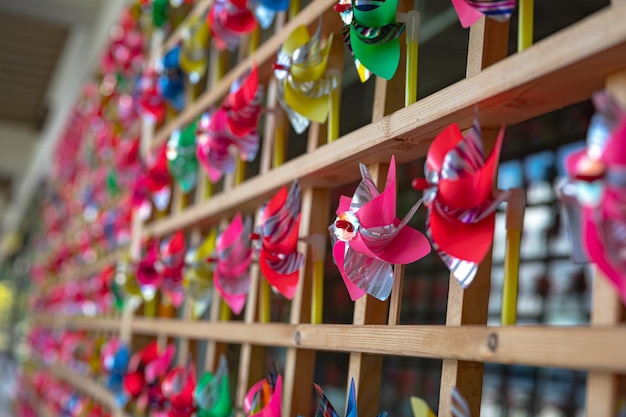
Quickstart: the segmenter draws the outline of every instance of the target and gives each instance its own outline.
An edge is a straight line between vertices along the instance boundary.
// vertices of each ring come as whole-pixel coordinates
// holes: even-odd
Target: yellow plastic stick
[[[220,315],[220,321],[227,321],[231,319],[232,315],[231,311],[227,304],[225,302],[221,302]]]
[[[289,20],[290,20],[294,19],[296,15],[300,12],[301,4],[300,0],[290,0],[289,13],[289,17],[288,15]]]
[[[417,101],[418,61],[418,42],[407,42],[407,58],[406,62],[407,68],[406,90],[405,97],[405,106],[409,106]]]
[[[312,289],[311,320],[311,324],[321,324],[323,321],[323,304],[324,282],[324,260],[326,244],[326,236],[322,234],[316,234],[300,239],[307,243],[310,247],[310,251],[313,264]]]
[[[321,324],[323,320],[323,304],[324,282],[324,259],[314,261],[313,266],[313,295],[311,323],[314,324]]]
[[[405,106],[408,106],[416,102],[417,98],[418,66],[418,61],[420,18],[419,11],[413,10],[406,13],[398,13],[397,20],[406,24],[406,42],[407,46],[406,65],[405,101]]]
[[[522,189],[513,189],[508,199],[506,213],[506,225],[507,231],[504,266],[504,280],[503,284],[501,322],[502,325],[512,325],[516,324],[519,270],[520,258],[520,247],[525,207],[525,191]]]
[[[273,165],[275,168],[283,164],[285,159],[286,135],[286,131],[281,119],[282,115],[281,113],[276,113],[276,119],[275,138],[274,142]]]
[[[339,128],[340,106],[340,87],[339,87],[329,93],[329,112],[327,126],[328,129],[327,134],[327,142],[329,143],[335,141],[339,136]]]
[[[520,0],[519,5],[519,21],[518,25],[519,29],[518,36],[518,52],[525,50],[533,44],[534,18],[534,0]]]

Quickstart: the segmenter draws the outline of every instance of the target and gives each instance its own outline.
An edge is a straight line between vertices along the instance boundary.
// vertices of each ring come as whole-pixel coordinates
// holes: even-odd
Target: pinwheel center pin
[[[334,233],[335,235],[340,241],[347,242],[351,241],[356,235],[360,226],[360,224],[356,216],[351,212],[344,212],[336,218],[334,224],[335,228]]]

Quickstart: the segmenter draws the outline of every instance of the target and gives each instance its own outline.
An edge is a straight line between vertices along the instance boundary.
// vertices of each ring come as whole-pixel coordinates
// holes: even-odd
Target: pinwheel
[[[160,287],[163,280],[163,276],[160,272],[158,263],[159,247],[158,243],[155,239],[149,246],[144,257],[139,262],[136,269],[136,278],[140,288],[143,298],[148,301],[154,299],[156,292]]]
[[[236,148],[244,161],[252,161],[256,156],[259,145],[259,137],[256,130],[261,110],[260,105],[263,95],[263,87],[258,84],[258,70],[255,66],[243,83],[234,83],[230,93],[221,107],[211,115],[204,113],[198,124],[196,155],[212,183],[219,181],[223,174],[233,171],[234,166],[234,159],[230,151],[231,146]]]
[[[516,0],[452,0],[452,3],[456,11],[462,26],[465,28],[469,27],[477,21],[483,15],[498,21],[505,21],[509,19],[516,5]]]
[[[194,367],[192,363],[189,367],[179,366],[172,369],[163,380],[161,388],[164,395],[169,402],[169,409],[167,413],[167,417],[191,417],[196,412],[196,408],[194,404],[194,392],[196,388],[196,380]]]
[[[256,27],[256,21],[254,16],[247,6],[247,0],[216,0],[212,5],[207,16],[208,25],[211,29],[211,34],[215,47],[219,50],[233,50],[239,45],[242,35],[252,32]]]
[[[290,0],[248,0],[247,3],[248,7],[253,13],[257,21],[262,28],[265,29],[269,28],[274,20],[276,13],[282,11],[288,11]]]
[[[172,177],[179,185],[183,193],[187,193],[193,189],[197,182],[198,170],[198,162],[196,156],[196,123],[192,123],[181,131],[176,129],[171,135],[167,143],[167,148],[166,153],[168,161],[168,169]]]
[[[195,393],[195,397],[198,417],[230,417],[233,410],[231,396],[229,388],[228,367],[225,356],[221,355],[218,368],[214,375],[207,371],[198,382]]]
[[[217,233],[214,227],[205,240],[196,248],[189,250],[186,257],[186,264],[183,276],[183,284],[187,291],[187,293],[193,302],[194,316],[197,317],[201,316],[210,303],[213,291],[213,266],[206,260],[214,256]]]
[[[250,277],[248,269],[252,259],[252,253],[250,236],[252,229],[251,220],[247,217],[244,223],[239,212],[217,239],[216,246],[216,258],[211,260],[217,263],[214,272],[214,285],[220,295],[235,314],[239,314],[243,309],[250,283]]]
[[[159,87],[162,95],[167,103],[179,113],[185,107],[185,102],[184,73],[181,68],[180,64],[181,46],[175,46],[165,54],[161,63],[161,74],[159,80]]]
[[[338,417],[338,414],[320,386],[314,383],[314,388],[319,398],[320,402],[316,411],[315,416],[324,417]],[[357,410],[356,393],[354,379],[351,379],[346,413],[346,417],[357,417]],[[376,417],[386,417],[388,413],[384,412],[379,412]]]
[[[396,159],[392,156],[383,193],[379,192],[366,166],[360,165],[362,179],[357,188],[353,197],[341,196],[338,209],[336,210],[337,218],[329,228],[333,249],[333,256],[352,300],[356,300],[367,293],[380,300],[387,300],[393,284],[393,273],[392,264],[405,264],[417,261],[430,252],[430,246],[425,236],[407,225],[419,207],[421,200],[416,203],[402,220],[396,217]]]
[[[462,288],[467,288],[474,279],[479,264],[490,250],[493,240],[496,207],[507,198],[509,193],[505,191],[493,191],[494,181],[504,133],[504,128],[500,130],[494,148],[488,156],[484,154],[482,137],[478,117],[473,125],[464,136],[456,123],[444,129],[435,139],[428,150],[424,178],[414,179],[413,188],[424,191],[424,201],[429,210],[426,222],[427,233],[436,251],[458,281]]]
[[[206,22],[201,16],[194,16],[190,22],[183,28],[182,35],[182,49],[180,59],[180,65],[183,71],[186,73],[189,80],[192,84],[197,84],[200,80],[207,70],[209,38],[210,32]]]
[[[282,376],[273,370],[264,379],[254,384],[247,393],[244,399],[244,413],[249,417],[281,417],[282,389]]]
[[[398,0],[341,0],[334,8],[340,15],[344,23],[342,32],[344,40],[352,55],[361,82],[367,81],[372,73],[382,78],[389,80],[393,77],[398,67],[400,58],[400,44],[399,37],[405,29],[405,24],[396,22],[396,15]]]
[[[152,342],[140,351],[134,354],[130,359],[127,372],[123,379],[123,383],[125,391],[131,398],[136,399],[138,408],[144,410],[151,406],[158,408],[162,407],[165,401],[161,388],[161,379],[166,375],[175,352],[173,345],[169,345],[162,352],[159,348],[157,342]]]
[[[145,185],[151,194],[155,206],[157,210],[162,211],[166,209],[169,203],[171,195],[170,176],[167,165],[167,150],[165,146],[162,146],[153,159],[148,161],[147,167],[147,171],[145,179]]]
[[[303,255],[297,251],[297,247],[300,221],[301,191],[298,182],[294,181],[288,193],[284,186],[279,191],[263,208],[261,215],[261,223],[259,231],[260,246],[259,251],[259,262],[261,270],[270,285],[288,299],[292,299],[297,288],[300,268],[304,259]]]
[[[170,301],[174,307],[180,307],[184,299],[184,289],[182,285],[183,275],[183,270],[185,263],[185,255],[186,247],[184,234],[182,231],[178,231],[170,238],[161,243],[160,258],[162,270],[161,274],[163,279],[161,287],[163,293]]]
[[[158,75],[153,69],[147,69],[139,80],[139,93],[140,113],[144,119],[152,124],[162,121],[165,117],[166,107],[163,97],[159,89]]]
[[[301,134],[308,126],[310,120],[321,124],[327,121],[329,109],[329,93],[339,86],[339,78],[337,74],[330,75],[326,74],[326,68],[334,34],[330,34],[324,46],[321,45],[321,25],[317,30],[314,36],[310,38],[307,26],[299,26],[290,35],[280,49],[277,56],[277,62],[274,66],[274,74],[279,81],[278,88],[278,97],[280,105],[285,111],[295,131]]]
[[[566,161],[566,169],[568,177],[559,187],[557,191],[568,216],[571,240],[574,251],[586,255],[613,284],[623,303],[626,302],[626,175],[626,112],[617,105],[607,93],[601,92],[592,97],[597,110],[592,119],[588,132],[586,148],[569,155]]]
[[[128,399],[127,395],[124,392],[123,379],[127,369],[130,356],[130,352],[127,346],[122,343],[118,338],[112,338],[102,346],[100,353],[101,367],[107,377],[105,385],[113,394],[117,405],[121,407],[125,405]]]

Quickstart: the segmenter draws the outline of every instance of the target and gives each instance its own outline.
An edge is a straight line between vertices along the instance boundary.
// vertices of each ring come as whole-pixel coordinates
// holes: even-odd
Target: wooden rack
[[[311,249],[303,244],[307,259],[301,271],[298,290],[291,304],[288,323],[261,323],[258,314],[262,277],[255,266],[243,321],[220,321],[220,298],[214,296],[209,320],[150,318],[135,317],[39,319],[48,325],[96,331],[119,331],[122,327],[133,334],[208,341],[206,368],[212,371],[225,344],[241,344],[241,349],[235,402],[240,405],[248,388],[265,373],[263,347],[281,347],[287,350],[284,373],[283,416],[309,415],[316,351],[350,352],[349,375],[356,380],[359,416],[374,416],[378,410],[382,355],[408,356],[444,359],[439,405],[440,417],[449,415],[451,389],[456,386],[467,396],[474,417],[479,415],[484,362],[588,370],[586,415],[596,417],[613,417],[617,399],[617,374],[626,374],[626,356],[623,349],[626,336],[620,300],[603,278],[594,280],[592,326],[564,327],[538,326],[486,326],[490,281],[490,260],[483,263],[472,286],[463,292],[454,279],[450,280],[446,326],[399,326],[403,268],[397,268],[396,284],[389,302],[382,303],[368,296],[355,302],[353,325],[311,324],[312,270]],[[372,122],[329,143],[319,144],[320,126],[310,126],[308,152],[279,166],[272,166],[271,155],[275,145],[271,127],[280,122],[280,111],[268,114],[260,156],[260,174],[237,184],[228,178],[222,191],[205,200],[199,190],[193,204],[186,207],[179,188],[175,190],[173,209],[142,226],[136,221],[131,252],[138,253],[142,241],[150,237],[163,237],[182,229],[198,234],[229,219],[237,212],[253,214],[282,186],[298,179],[303,190],[301,237],[328,232],[331,189],[358,179],[358,162],[366,163],[378,184],[382,183],[391,154],[400,164],[423,158],[432,139],[446,126],[455,121],[462,129],[470,126],[477,105],[485,132],[495,131],[501,124],[510,125],[584,100],[605,86],[626,105],[626,1],[620,0],[521,52],[507,57],[508,25],[483,19],[471,27],[466,78],[405,108],[389,91],[404,91],[401,70],[391,82],[376,78]],[[220,102],[234,81],[256,64],[264,82],[270,79],[272,60],[283,41],[299,25],[315,26],[320,16],[324,16],[324,32],[338,31],[339,18],[331,14],[335,0],[315,0],[283,26],[280,17],[274,34],[215,83],[210,80],[208,90],[187,105],[186,109],[150,135],[148,148],[154,152],[175,129],[184,127],[209,107]],[[180,29],[155,50],[158,55],[180,41]],[[270,80],[267,95],[270,110],[276,107],[276,84]],[[87,381],[60,371],[60,375],[77,386],[92,387]],[[200,0],[191,13],[195,16],[203,14],[213,2]],[[86,388],[88,394],[108,404],[109,398],[98,389]]]

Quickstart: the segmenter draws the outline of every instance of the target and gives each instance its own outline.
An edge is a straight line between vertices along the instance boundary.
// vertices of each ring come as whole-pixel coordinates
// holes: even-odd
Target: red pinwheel
[[[153,161],[149,162],[147,167],[146,186],[151,193],[154,203],[158,210],[165,210],[169,203],[171,194],[170,181],[170,176],[167,164],[166,146],[162,146]]]
[[[163,278],[162,274],[159,272],[157,263],[158,261],[159,247],[158,242],[155,240],[150,243],[145,256],[138,262],[136,273],[136,278],[144,298],[149,299],[153,298],[157,290],[161,285]]]
[[[450,125],[440,133],[431,145],[428,152],[425,170],[426,178],[417,178],[413,184],[414,188],[424,191],[424,201],[429,210],[426,222],[427,233],[434,247],[439,255],[463,288],[469,287],[475,276],[478,265],[484,258],[492,245],[494,232],[495,208],[508,197],[508,191],[494,191],[494,182],[504,131],[501,129],[492,152],[486,157],[483,150],[483,143],[478,118],[473,125],[464,137],[457,124]]]
[[[238,46],[242,35],[252,32],[256,27],[256,21],[254,16],[247,6],[247,0],[217,0],[212,5],[207,16],[207,20],[208,24],[211,29],[211,34],[215,47],[219,50],[227,49],[232,50]]]
[[[203,115],[198,124],[198,132],[196,153],[198,159],[212,182],[217,182],[225,172],[231,172],[234,167],[234,160],[229,148],[234,146],[243,160],[250,161],[256,157],[259,145],[259,136],[256,130],[261,111],[260,105],[263,95],[263,88],[258,81],[258,71],[255,65],[243,83],[234,83],[231,91],[220,108],[211,115],[207,114]]]
[[[167,413],[167,417],[191,417],[197,411],[194,402],[194,393],[196,385],[196,378],[193,363],[188,368],[181,366],[177,366],[170,371],[163,381],[162,386],[162,392],[169,401],[170,407]]]
[[[392,264],[407,264],[418,260],[430,252],[430,246],[425,236],[407,225],[422,201],[416,203],[402,220],[396,217],[396,158],[392,157],[387,176],[387,180],[383,192],[379,192],[366,166],[360,165],[362,178],[352,198],[341,195],[336,219],[329,229],[333,247],[333,257],[353,301],[367,293],[381,300],[386,300],[390,294],[393,284],[393,273]]]
[[[288,299],[292,299],[297,288],[300,268],[304,259],[303,255],[297,251],[300,219],[301,191],[298,182],[294,181],[288,193],[286,187],[282,187],[279,191],[264,207],[261,214],[259,263],[263,274],[269,283]]]

